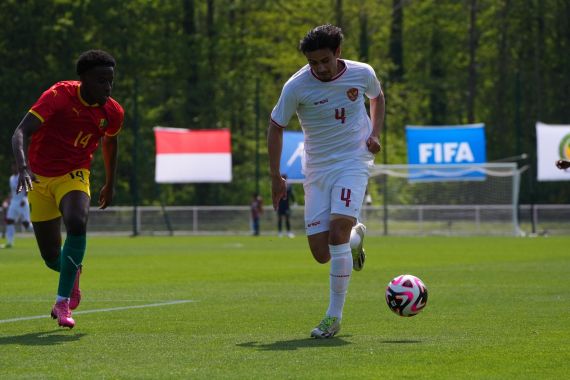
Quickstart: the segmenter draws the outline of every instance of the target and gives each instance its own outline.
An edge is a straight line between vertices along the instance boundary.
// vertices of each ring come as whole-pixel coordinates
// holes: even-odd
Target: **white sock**
[[[6,236],[7,244],[13,245],[14,241],[15,229],[15,225],[13,224],[11,224],[6,226]]]
[[[338,245],[329,245],[329,248],[331,256],[330,279],[330,303],[326,314],[341,319],[347,291],[353,266],[351,251],[349,243]]]
[[[67,300],[68,302],[69,298],[68,297],[64,297],[57,295],[56,298],[56,302],[60,302],[64,300]]]

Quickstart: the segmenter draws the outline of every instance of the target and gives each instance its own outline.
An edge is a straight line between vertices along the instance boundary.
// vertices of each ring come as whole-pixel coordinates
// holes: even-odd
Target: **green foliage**
[[[297,0],[283,1],[247,0],[112,1],[32,0],[23,2],[7,0],[0,3],[0,82],[5,90],[0,95],[1,139],[6,142],[0,153],[0,167],[7,172],[11,158],[9,141],[14,129],[41,92],[58,80],[75,79],[74,62],[79,53],[90,48],[102,48],[110,51],[118,60],[117,77],[113,95],[126,109],[126,124],[121,136],[118,192],[116,204],[125,205],[133,202],[133,184],[137,182],[139,203],[157,204],[162,196],[168,204],[245,204],[256,186],[255,149],[256,127],[260,128],[260,189],[265,198],[269,197],[265,135],[268,117],[285,81],[306,62],[297,49],[298,40],[315,25],[341,20],[346,37],[342,53],[345,58],[359,60],[365,55],[383,83],[387,99],[387,133],[384,137],[388,163],[406,163],[405,124],[466,123],[468,114],[469,28],[469,7],[467,2],[426,0],[422,1],[387,1],[363,0],[348,2],[325,0]],[[526,2],[479,0],[477,4],[476,96],[474,102],[475,119],[487,125],[488,157],[492,160],[525,152],[530,154],[534,165],[535,138],[534,125],[537,120],[554,123],[569,123],[570,55],[566,54],[570,45],[570,6],[563,0],[530,0]],[[163,186],[159,189],[154,182],[154,138],[152,128],[156,125],[191,128],[231,128],[234,182],[223,185],[200,184]],[[563,202],[570,196],[568,188],[557,183],[537,185],[531,177],[523,180],[522,201]],[[391,35],[393,6],[401,7],[402,35]],[[103,168],[99,155],[94,163],[94,189],[101,185]],[[256,115],[256,80],[260,82],[259,111]],[[291,120],[290,129],[299,129],[298,121]],[[403,70],[396,70],[394,60],[402,62]]]

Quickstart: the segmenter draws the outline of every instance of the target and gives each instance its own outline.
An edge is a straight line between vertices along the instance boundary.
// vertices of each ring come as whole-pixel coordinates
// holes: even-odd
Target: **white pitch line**
[[[73,312],[74,315],[81,314],[95,313],[116,311],[123,310],[145,308],[156,307],[187,303],[197,302],[193,300],[177,300],[168,302],[139,305],[128,306],[98,309],[89,310]],[[0,320],[0,324],[5,323],[47,318],[50,315],[41,315],[39,316],[35,316],[15,318],[10,319]]]

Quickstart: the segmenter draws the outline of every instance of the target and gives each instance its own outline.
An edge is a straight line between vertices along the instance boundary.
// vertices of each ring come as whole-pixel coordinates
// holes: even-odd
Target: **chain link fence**
[[[368,233],[372,235],[406,235],[410,236],[443,235],[455,236],[490,235],[504,236],[537,234],[546,235],[570,235],[570,205],[523,205],[519,206],[519,227],[513,232],[512,217],[512,208],[504,205],[417,205],[410,206],[365,206],[362,211],[362,219],[368,228]],[[136,233],[144,235],[163,234],[186,235],[190,234],[201,235],[233,234],[246,235],[251,233],[251,225],[250,210],[248,206],[169,206],[164,208],[158,207],[139,207],[135,210],[131,207],[111,207],[105,210],[94,208],[90,212],[89,233],[121,234],[126,235]],[[277,215],[272,209],[266,207],[260,221],[262,235],[277,235]],[[296,234],[304,235],[304,225],[303,206],[292,206],[290,219],[292,231]],[[387,224],[383,215],[387,212]],[[533,232],[532,217],[535,221]]]

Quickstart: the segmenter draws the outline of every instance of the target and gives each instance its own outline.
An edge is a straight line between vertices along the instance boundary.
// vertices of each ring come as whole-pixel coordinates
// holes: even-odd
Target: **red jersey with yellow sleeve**
[[[28,156],[32,172],[41,176],[52,177],[64,175],[75,169],[90,169],[93,154],[96,149],[102,136],[116,136],[122,128],[124,117],[124,111],[120,104],[110,97],[104,105],[90,105],[81,97],[80,90],[81,81],[63,81],[55,84],[42,94],[29,112],[36,116],[42,123],[38,130],[33,134],[29,145]]]

